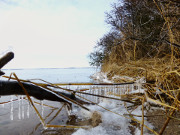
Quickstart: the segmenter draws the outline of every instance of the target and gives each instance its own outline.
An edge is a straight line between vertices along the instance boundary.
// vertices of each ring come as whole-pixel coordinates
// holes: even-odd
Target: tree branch
[[[0,59],[0,69],[4,66],[11,60],[14,58],[14,53],[13,52],[9,52],[1,58]]]

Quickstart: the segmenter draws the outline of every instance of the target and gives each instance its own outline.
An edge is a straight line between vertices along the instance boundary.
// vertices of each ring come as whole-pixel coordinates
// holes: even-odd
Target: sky
[[[14,59],[5,66],[4,68],[53,68],[80,67],[89,67],[89,60],[88,56],[93,50],[93,48],[101,37],[109,31],[109,27],[105,22],[105,12],[111,10],[111,4],[117,0],[48,0],[0,0],[0,56],[2,56],[9,51],[13,51],[15,55]]]

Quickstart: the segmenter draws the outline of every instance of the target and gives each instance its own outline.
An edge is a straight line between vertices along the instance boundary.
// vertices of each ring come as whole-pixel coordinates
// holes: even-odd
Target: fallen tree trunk
[[[68,102],[63,99],[59,97],[55,94],[52,92],[48,91],[45,89],[35,85],[28,83],[26,83],[22,82],[23,85],[27,91],[30,97],[31,96],[32,96],[40,100],[48,100],[53,101],[66,102]],[[18,82],[14,81],[0,81],[0,96],[13,95],[25,95],[25,94],[22,88],[19,84]],[[85,102],[75,97],[74,94],[69,94],[62,92],[57,92],[60,94],[80,103],[85,103]]]

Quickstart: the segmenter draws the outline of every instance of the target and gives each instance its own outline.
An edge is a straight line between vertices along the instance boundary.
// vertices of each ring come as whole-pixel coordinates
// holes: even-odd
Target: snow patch
[[[107,73],[101,72],[96,72],[95,74],[91,75],[91,79],[95,80],[96,82],[100,83],[104,82],[102,83],[112,83],[112,81],[110,81],[107,77]]]
[[[88,130],[82,129],[80,129],[71,135],[108,135],[106,131],[107,130],[103,130],[105,129],[101,126],[99,126]]]
[[[120,101],[113,101],[113,102],[109,100],[110,101],[105,100],[105,102],[102,102],[97,105],[99,105],[111,111],[108,111],[104,109],[103,108],[96,105],[91,105],[87,106],[92,112],[97,111],[101,114],[102,118],[102,122],[99,126],[92,128],[88,130],[82,129],[77,130],[73,135],[111,135],[131,135],[130,131],[129,126],[131,126],[128,119],[127,119],[120,115],[122,115],[125,113],[127,113],[127,111],[123,104],[124,103]],[[82,117],[82,115],[88,117],[90,117],[92,113],[89,112],[85,110],[81,110],[79,113],[80,117]],[[122,105],[120,105],[120,102],[121,102]],[[118,113],[119,115],[116,114],[115,113]],[[116,112],[114,113],[111,112]]]

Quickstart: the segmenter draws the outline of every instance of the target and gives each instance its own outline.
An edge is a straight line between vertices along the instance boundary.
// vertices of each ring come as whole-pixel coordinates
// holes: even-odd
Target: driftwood
[[[9,52],[1,58],[0,59],[0,69],[4,66],[11,60],[14,58],[14,53],[13,52]],[[0,70],[0,76],[6,74]]]
[[[68,102],[66,99],[66,101],[63,99],[59,97],[55,94],[45,89],[35,85],[28,83],[26,83],[22,82],[23,85],[27,91],[30,97],[31,96],[32,96],[40,100],[46,100],[62,102]],[[25,95],[25,94],[22,88],[17,81],[0,81],[0,96],[15,95]],[[88,102],[85,102],[75,97],[74,94],[70,94],[62,92],[58,92],[58,94],[62,95],[71,99],[78,102],[83,104]]]
[[[14,53],[13,52],[9,52],[1,58],[0,59],[0,69],[4,66],[11,60],[14,58]]]

